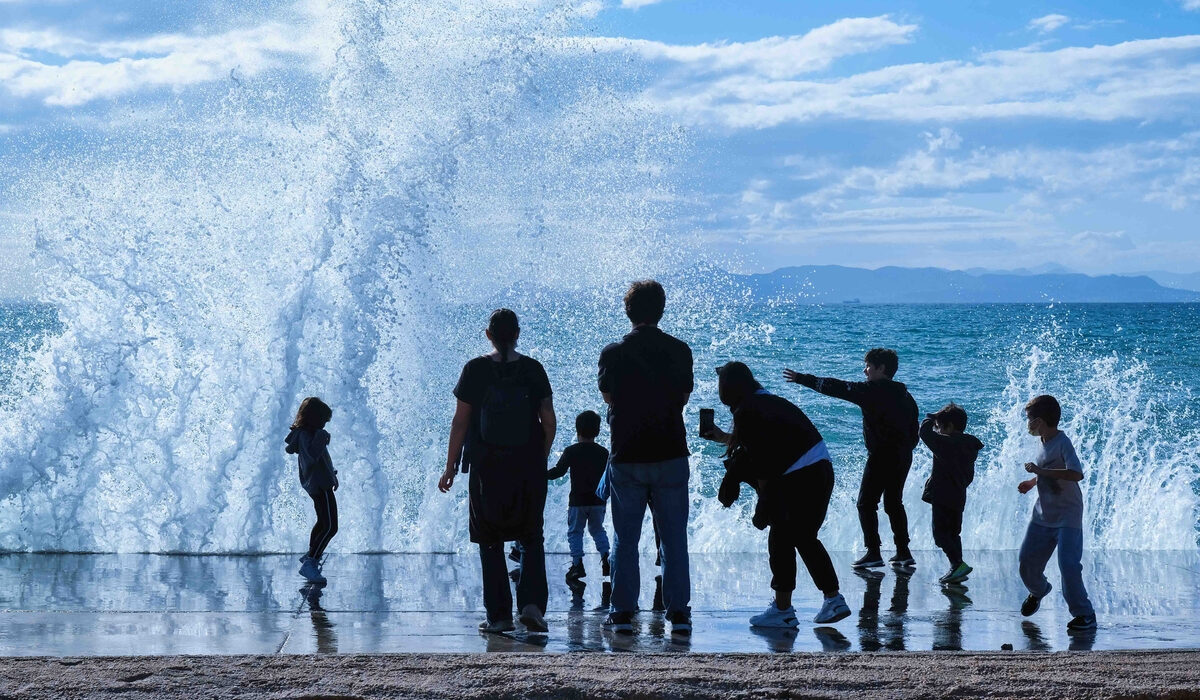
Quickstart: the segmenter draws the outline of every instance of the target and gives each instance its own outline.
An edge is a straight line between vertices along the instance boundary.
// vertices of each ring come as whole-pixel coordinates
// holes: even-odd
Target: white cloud
[[[208,36],[165,34],[130,40],[91,41],[49,30],[28,31],[12,29],[0,30],[0,87],[15,97],[37,99],[54,106],[75,106],[99,99],[113,98],[145,89],[185,87],[228,77],[232,71],[251,76],[267,70],[295,66],[307,68],[329,61],[333,50],[328,36],[314,31],[275,22]],[[33,56],[49,54],[65,61],[45,61]]]
[[[1182,7],[1186,10],[1200,10],[1200,0],[1182,0]]]
[[[1071,242],[1084,252],[1128,251],[1136,247],[1133,241],[1127,233],[1123,231],[1108,232],[1090,231],[1082,231],[1071,237]]]
[[[784,79],[828,68],[836,59],[909,42],[917,29],[916,25],[897,24],[885,16],[870,18],[847,18],[812,30],[801,36],[771,37],[749,42],[706,43],[695,45],[674,45],[655,41],[618,38],[579,38],[565,43],[568,47],[615,52],[630,52],[650,60],[665,60],[679,64],[694,74],[726,73],[746,71],[773,79]]]
[[[829,65],[837,56],[889,42],[876,33],[871,39],[830,44],[826,51],[795,53],[791,64],[768,54],[765,46],[741,45],[655,48],[674,60],[692,59],[685,67],[692,75],[664,81],[647,92],[647,101],[692,122],[714,122],[737,128],[763,128],[824,118],[880,120],[947,121],[1022,117],[1085,120],[1148,119],[1194,113],[1200,94],[1200,36],[1193,35],[1053,50],[1008,50],[985,53],[976,60],[902,64],[830,80],[801,80],[795,75]],[[890,34],[891,44],[908,36],[907,32]],[[717,67],[729,74],[708,77]],[[646,45],[629,48],[649,55]]]
[[[1030,30],[1035,30],[1041,33],[1048,33],[1054,31],[1070,22],[1070,18],[1061,14],[1049,14],[1030,21],[1027,26]]]

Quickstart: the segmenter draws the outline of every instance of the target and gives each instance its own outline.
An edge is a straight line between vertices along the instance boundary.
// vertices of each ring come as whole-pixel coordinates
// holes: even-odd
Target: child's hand
[[[1036,478],[1034,479],[1027,480],[1019,483],[1017,488],[1020,494],[1026,494],[1036,486],[1037,482]]]
[[[1029,473],[1035,473],[1037,469],[1037,465],[1031,462],[1027,462],[1024,466],[1025,471]]]
[[[332,488],[335,493],[338,489],[340,484],[336,474],[333,478],[333,483]]]
[[[439,479],[438,486],[439,490],[443,493],[447,493],[453,485],[457,469],[457,465],[448,464],[445,470]]]

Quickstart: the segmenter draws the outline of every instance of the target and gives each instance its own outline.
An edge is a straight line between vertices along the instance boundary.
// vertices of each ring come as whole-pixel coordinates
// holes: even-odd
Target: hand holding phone
[[[708,408],[701,408],[699,411],[699,431],[698,433],[700,437],[707,438],[713,434],[715,430],[715,410]]]

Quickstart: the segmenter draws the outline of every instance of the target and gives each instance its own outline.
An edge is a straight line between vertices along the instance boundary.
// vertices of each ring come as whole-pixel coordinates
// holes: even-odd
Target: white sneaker
[[[852,614],[843,596],[840,593],[833,597],[825,599],[820,610],[814,619],[814,622],[820,624],[829,624],[844,619]]]
[[[299,571],[299,574],[311,583],[317,583],[322,584],[326,583],[326,578],[320,572],[317,564],[312,558],[306,557],[303,561]]]
[[[751,617],[749,621],[751,626],[767,628],[795,628],[799,625],[794,607],[789,606],[787,609],[781,610],[771,601],[764,612]]]

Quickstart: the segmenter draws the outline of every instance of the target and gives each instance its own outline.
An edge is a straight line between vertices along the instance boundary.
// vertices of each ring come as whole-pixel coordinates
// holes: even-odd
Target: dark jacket
[[[733,412],[734,421],[732,439],[734,445],[745,449],[751,477],[760,480],[768,480],[780,476],[798,460],[822,440],[822,436],[802,410],[786,399],[767,393],[755,393],[743,399]]]
[[[607,449],[593,442],[580,442],[571,445],[565,449],[556,466],[546,472],[547,481],[557,479],[570,472],[570,482],[569,507],[597,506],[605,505],[606,501],[596,495],[598,485],[607,465],[609,453]]]
[[[311,492],[332,488],[336,481],[336,471],[333,467],[327,447],[330,441],[330,434],[324,429],[313,431],[296,428],[291,431],[285,440],[287,453],[298,455],[299,480],[305,490]]]
[[[868,452],[883,454],[911,453],[918,443],[918,409],[916,403],[903,383],[887,379],[865,382],[853,382],[804,374],[798,376],[798,383],[828,396],[848,401],[860,407],[863,417],[863,435]]]
[[[933,453],[933,466],[931,475],[924,485],[922,501],[951,508],[961,509],[965,507],[966,491],[974,476],[974,464],[984,444],[974,436],[966,433],[944,435],[935,431],[933,418],[927,418],[920,424],[920,437]]]
[[[740,483],[748,483],[759,495],[752,521],[756,528],[763,529],[780,518],[780,511],[794,505],[775,498],[778,482],[789,468],[824,440],[803,410],[786,399],[764,392],[753,394],[743,399],[733,411],[734,422],[729,457],[725,462],[726,473],[718,490],[718,500],[727,507],[740,497]]]
[[[604,348],[598,361],[598,383],[600,391],[610,395],[611,401],[608,416],[611,432],[612,461],[616,463],[644,463],[664,461],[689,456],[682,411],[694,385],[692,352],[687,344],[652,326],[639,326],[619,341]]]

